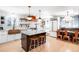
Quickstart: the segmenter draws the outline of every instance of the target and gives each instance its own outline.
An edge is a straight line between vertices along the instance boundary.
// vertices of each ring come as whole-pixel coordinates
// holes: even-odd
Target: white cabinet
[[[21,39],[21,34],[11,34],[13,35],[8,35],[8,41],[17,40],[17,39]]]
[[[0,43],[3,43],[7,41],[7,32],[3,31],[5,32],[1,31],[3,32],[0,32]]]
[[[1,36],[0,43],[3,43],[7,41],[7,36]]]
[[[7,41],[11,41],[15,38],[14,35],[8,35],[7,40]]]
[[[17,39],[21,39],[21,33],[17,34],[8,35],[8,31],[0,31],[0,44],[3,43],[10,41],[17,40]]]
[[[16,34],[15,38],[16,37],[15,39],[21,39],[21,34]]]

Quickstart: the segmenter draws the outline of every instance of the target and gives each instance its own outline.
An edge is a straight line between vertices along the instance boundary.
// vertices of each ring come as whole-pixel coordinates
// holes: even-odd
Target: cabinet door
[[[8,41],[12,41],[15,37],[12,35],[8,35]]]
[[[14,40],[21,39],[21,34],[17,34],[16,33],[15,38]]]
[[[8,35],[8,41],[17,40],[17,39],[21,39],[21,34],[11,34],[13,35]]]
[[[7,35],[2,35],[1,33],[0,38],[0,43],[8,42],[7,41]]]

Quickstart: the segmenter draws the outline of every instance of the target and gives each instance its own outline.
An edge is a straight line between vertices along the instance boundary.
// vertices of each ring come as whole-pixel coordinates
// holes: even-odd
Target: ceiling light
[[[69,15],[69,11],[67,11],[67,13],[63,20],[66,20],[64,21],[69,22],[73,20],[73,18]]]
[[[30,14],[30,10],[31,6],[28,6],[29,10],[29,15],[25,18],[28,20],[32,20],[32,16]]]
[[[41,10],[39,10],[39,19],[41,19]]]

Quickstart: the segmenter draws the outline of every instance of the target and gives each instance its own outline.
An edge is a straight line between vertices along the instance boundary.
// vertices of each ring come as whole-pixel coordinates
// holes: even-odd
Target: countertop
[[[36,31],[22,31],[21,33],[28,35],[34,35],[42,33],[46,33],[45,32],[44,30],[39,30],[41,31],[34,30]]]
[[[7,30],[6,30],[0,30],[0,34],[6,34],[7,36],[8,32]]]

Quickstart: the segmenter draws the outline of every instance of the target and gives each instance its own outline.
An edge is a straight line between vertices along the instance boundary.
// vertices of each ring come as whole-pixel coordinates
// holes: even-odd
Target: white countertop
[[[8,32],[7,30],[6,30],[0,30],[0,34],[6,34],[7,36]]]
[[[42,33],[46,32],[44,30],[36,31],[38,30],[33,31],[27,30],[29,31],[23,31],[22,33],[26,34],[27,35],[33,35],[41,33]]]

